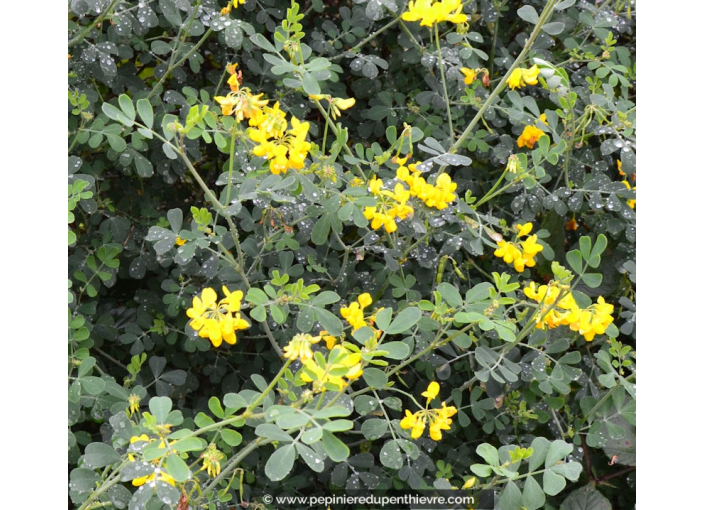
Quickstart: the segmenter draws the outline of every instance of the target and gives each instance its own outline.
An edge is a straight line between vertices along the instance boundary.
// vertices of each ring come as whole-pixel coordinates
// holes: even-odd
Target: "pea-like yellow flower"
[[[538,78],[540,71],[537,65],[533,65],[530,69],[521,68],[517,68],[513,70],[508,80],[508,85],[510,89],[525,87],[527,85],[536,85],[538,82]]]
[[[308,359],[312,359],[313,355],[311,348],[312,344],[317,343],[321,340],[321,336],[314,337],[307,333],[295,335],[291,341],[284,348],[284,357],[293,360],[300,359],[303,361]]]
[[[434,381],[429,383],[427,390],[421,393],[421,395],[427,397],[429,403],[438,396],[440,388],[439,384]]]
[[[139,412],[140,408],[141,397],[136,394],[130,394],[128,398],[128,402],[129,408],[128,406],[127,413],[128,417],[130,417],[136,413]]]
[[[286,127],[285,120],[282,128],[280,123],[277,128],[274,123],[270,122],[273,115],[275,120],[280,122],[281,117],[277,108],[278,102],[271,112],[263,114],[265,118],[256,120],[257,128],[248,130],[249,138],[258,143],[253,149],[253,153],[257,156],[268,158],[270,171],[274,174],[286,173],[288,169],[302,169],[307,155],[311,148],[311,144],[306,139],[310,124],[306,122],[300,122],[295,116],[291,116],[291,128],[284,132]]]
[[[249,328],[250,324],[237,313],[233,317],[233,312],[238,312],[241,307],[242,291],[237,291],[230,293],[224,285],[223,292],[226,297],[218,302],[216,292],[211,288],[207,288],[202,291],[201,296],[194,296],[191,308],[187,309],[187,316],[192,319],[190,323],[191,327],[198,332],[200,337],[209,338],[214,347],[219,347],[223,340],[233,346],[236,342],[236,331]]]
[[[563,292],[561,287],[551,282],[547,285],[542,285],[536,288],[535,282],[531,282],[529,286],[524,289],[524,294],[529,298],[541,304],[535,319],[537,329],[552,329],[562,325],[569,325],[570,329],[579,332],[588,341],[592,341],[595,335],[605,333],[606,329],[613,321],[612,313],[614,309],[613,305],[606,303],[603,297],[599,296],[596,303],[585,309],[579,307],[570,292]]]
[[[340,314],[352,327],[354,332],[355,331],[367,325],[364,319],[363,309],[372,304],[372,299],[369,293],[359,295],[356,302],[351,303],[349,307],[344,307],[340,309]]]
[[[631,209],[635,209],[636,205],[636,199],[629,199],[631,200],[627,200],[627,204]],[[621,182],[630,190],[631,189],[635,192],[637,187],[635,185],[632,189],[627,179]]]
[[[186,242],[186,240],[179,237],[177,237],[175,241],[175,243],[177,246],[181,246],[185,244]]]
[[[545,132],[535,126],[527,125],[524,129],[522,133],[517,140],[517,144],[519,148],[526,147],[532,149],[538,141],[541,136],[545,135]]]
[[[460,71],[464,76],[464,84],[469,85],[475,81],[477,74],[474,69],[471,69],[463,67],[461,69],[460,67]]]
[[[457,24],[463,23],[467,21],[467,16],[461,12],[463,7],[461,0],[443,0],[439,1],[427,0],[411,0],[409,3],[408,11],[403,13],[401,18],[406,21],[421,21],[421,26],[431,27],[435,24],[443,21],[447,21]]]
[[[450,430],[450,426],[452,422],[451,417],[457,413],[457,409],[453,406],[447,407],[444,401],[440,409],[429,409],[428,407],[431,401],[437,397],[439,393],[439,384],[433,381],[429,385],[426,391],[421,394],[427,398],[426,409],[412,413],[408,410],[405,410],[405,416],[400,422],[400,427],[405,430],[411,429],[411,437],[415,439],[419,438],[423,433],[427,424],[429,424],[429,433],[432,440],[439,441],[442,439],[442,430]]]
[[[536,263],[534,257],[545,248],[538,243],[537,235],[532,235],[526,239],[518,242],[518,243],[502,240],[497,243],[498,247],[494,254],[495,256],[500,257],[508,264],[513,264],[516,271],[523,272],[526,267],[534,267]],[[531,222],[527,222],[529,223],[516,225],[517,235],[517,239],[528,235],[532,230],[533,226]]]
[[[212,477],[215,477],[220,474],[221,468],[220,462],[226,458],[225,454],[217,449],[216,444],[210,443],[205,451],[201,456],[203,460],[203,466],[200,470],[206,470],[207,474]]]
[[[361,354],[352,352],[342,345],[335,345],[329,354],[324,366],[320,366],[314,358],[303,360],[303,367],[299,373],[300,379],[307,383],[313,383],[313,391],[317,393],[327,391],[325,390],[339,391],[344,388],[352,381],[357,379],[363,375],[363,370],[361,364]]]

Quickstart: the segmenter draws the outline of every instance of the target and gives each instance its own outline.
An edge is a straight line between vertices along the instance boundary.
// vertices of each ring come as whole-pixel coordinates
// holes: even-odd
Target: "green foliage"
[[[69,495],[75,508],[177,508],[180,500],[198,508],[262,504],[264,494],[328,495],[335,489],[461,487],[474,477],[472,490],[495,489],[501,509],[631,508],[635,504],[636,296],[635,19],[626,2],[464,2],[467,24],[442,21],[438,31],[401,18],[408,3],[370,0],[333,3],[266,0],[231,7],[211,0],[69,1],[69,248],[68,379]],[[266,116],[267,140],[257,140],[257,105],[224,114],[231,98],[276,102],[285,120],[285,142],[273,135],[282,119]],[[407,426],[408,412],[437,412],[443,405],[457,409],[438,440]],[[515,85],[511,73],[538,69],[534,84]],[[494,254],[510,243],[522,258]],[[247,323],[226,332],[225,316]],[[439,385],[439,396],[425,398],[432,380]],[[283,146],[286,171],[274,171]],[[207,302],[206,288],[218,295],[214,304]]]

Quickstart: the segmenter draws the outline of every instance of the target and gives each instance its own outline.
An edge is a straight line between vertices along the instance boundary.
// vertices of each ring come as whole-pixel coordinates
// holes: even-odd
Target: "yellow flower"
[[[260,111],[260,109],[268,104],[268,100],[259,99],[264,94],[252,95],[249,89],[245,87],[235,92],[231,92],[226,96],[215,96],[214,99],[221,107],[223,115],[231,115],[234,113],[236,119],[240,122],[245,118],[250,119]]]
[[[532,231],[533,225],[531,221],[523,225],[517,223],[516,228],[518,232],[518,237],[522,237],[528,235]]]
[[[291,341],[284,348],[284,357],[291,360],[301,359],[302,361],[312,359],[313,354],[310,348],[311,344],[317,343],[321,340],[321,336],[314,337],[307,333],[295,335]]]
[[[175,486],[175,481],[173,477],[163,470],[163,468],[156,468],[152,474],[137,478],[132,480],[132,485],[138,487],[143,485],[148,482],[152,482],[156,480],[162,481],[168,483],[173,486]]]
[[[186,242],[187,241],[179,237],[177,237],[175,243],[177,246],[181,246],[185,244]]]
[[[337,343],[337,338],[331,335],[329,335],[327,331],[323,330],[321,330],[319,334],[320,337],[326,342],[326,346],[328,350],[332,350],[333,346]]]
[[[409,1],[409,10],[403,13],[401,17],[406,21],[421,21],[421,26],[426,26],[431,27],[435,24],[443,21],[447,21],[457,24],[467,22],[467,16],[461,12],[463,7],[461,0],[442,0],[440,1],[426,0]]]
[[[220,474],[221,469],[220,462],[226,458],[225,454],[219,451],[214,443],[208,445],[206,451],[201,456],[203,459],[203,466],[200,470],[206,470],[207,474],[212,477],[215,477]]]
[[[129,394],[128,401],[129,407],[127,410],[127,415],[131,417],[133,415],[138,412],[139,412],[140,408],[140,403],[141,399],[139,395],[133,394]]]
[[[430,382],[426,391],[421,393],[421,395],[426,397],[429,403],[438,396],[440,388],[439,384],[434,381]]]
[[[314,358],[303,360],[303,367],[300,372],[300,379],[308,383],[314,383],[313,387],[313,391],[318,392],[322,392],[328,389],[338,391],[346,387],[350,381],[354,380],[362,376],[363,372],[361,365],[361,353],[353,353],[341,345],[337,345],[330,351],[324,367],[319,366]]]
[[[214,347],[219,347],[223,340],[232,345],[236,343],[236,331],[250,328],[250,324],[237,313],[233,317],[232,312],[239,311],[243,294],[241,290],[230,293],[223,285],[223,291],[226,297],[217,303],[217,294],[211,287],[203,290],[200,297],[194,296],[191,308],[187,309],[187,316],[192,319],[190,323],[191,327],[198,332],[200,337],[209,338]]]
[[[636,206],[636,199],[629,199],[631,200],[627,200],[627,205],[633,210]],[[635,192],[637,187],[635,185],[632,189],[627,179],[621,182],[630,190],[631,189]]]
[[[257,129],[248,130],[249,137],[260,145],[253,147],[253,153],[257,156],[268,158],[270,171],[274,174],[286,173],[288,169],[300,169],[304,167],[305,159],[311,147],[310,143],[305,140],[310,126],[309,122],[301,122],[295,117],[291,117],[291,128],[284,132],[286,128],[286,120],[281,125],[281,117],[278,102],[273,108],[265,114],[265,118],[257,120]]]
[[[351,303],[349,307],[343,308],[340,309],[340,313],[352,327],[354,331],[366,325],[363,313],[363,309],[372,303],[372,298],[368,292],[358,296],[357,302]]]
[[[460,71],[464,76],[464,84],[469,85],[475,81],[477,75],[473,68],[471,69],[463,67],[461,69],[460,67]]]
[[[514,69],[508,79],[508,85],[510,89],[525,87],[527,85],[536,85],[538,82],[538,76],[540,71],[536,64],[529,69],[519,68]]]
[[[340,110],[346,110],[352,107],[356,102],[355,98],[341,99],[343,98],[334,98],[330,101],[331,107],[331,113],[332,119],[337,119],[341,115]]]
[[[527,125],[518,139],[517,142],[518,147],[526,147],[532,149],[541,136],[545,135],[545,132],[538,128],[533,126]]]
[[[451,417],[457,413],[457,409],[453,406],[447,407],[444,401],[440,409],[429,409],[428,407],[431,401],[439,395],[439,384],[433,381],[429,385],[427,390],[421,394],[427,398],[426,409],[411,413],[409,410],[405,410],[405,416],[400,422],[400,427],[405,430],[411,429],[411,437],[415,439],[419,438],[423,433],[427,424],[429,423],[429,433],[432,440],[439,441],[442,439],[442,430],[450,430],[450,426],[452,422]]]
[[[617,160],[617,169],[620,176],[626,176],[626,173],[622,171],[622,162],[619,160]]]

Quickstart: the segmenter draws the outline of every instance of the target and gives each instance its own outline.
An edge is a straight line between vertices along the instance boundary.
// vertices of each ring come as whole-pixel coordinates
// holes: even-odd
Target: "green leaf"
[[[382,331],[386,331],[391,321],[391,319],[393,312],[393,308],[387,307],[380,311],[376,313],[376,326]]]
[[[270,480],[275,481],[279,481],[283,479],[289,474],[293,467],[296,453],[294,445],[285,445],[279,447],[269,458],[265,466],[265,473]]]
[[[133,126],[133,121],[128,117],[119,109],[110,103],[104,102],[101,107],[103,112],[109,118],[117,121],[129,127]]]
[[[513,481],[508,481],[503,491],[499,497],[499,502],[501,510],[520,510],[522,503],[521,491]]]
[[[321,308],[315,308],[315,311],[317,319],[328,333],[333,336],[338,336],[342,334],[343,328],[342,324],[340,320],[336,315],[329,311]]]
[[[532,24],[536,24],[539,20],[539,16],[535,8],[529,5],[525,5],[518,9],[517,12],[518,16],[524,20]]]
[[[171,410],[172,406],[172,402],[170,398],[166,397],[152,397],[149,402],[149,408],[152,415],[154,415],[158,423],[163,423],[166,418]]]
[[[397,470],[403,466],[403,456],[397,440],[388,440],[381,449],[379,457],[382,464],[386,467]]]
[[[225,415],[219,400],[217,397],[213,396],[208,400],[208,406],[213,415],[220,419],[223,419]]]
[[[91,443],[86,447],[84,456],[83,457],[84,466],[93,469],[98,469],[115,463],[120,460],[120,455],[110,446],[104,443]]]
[[[239,409],[247,407],[248,403],[242,396],[236,393],[229,393],[224,396],[223,401],[224,405],[227,407],[229,412],[231,413]]]
[[[492,467],[484,464],[473,464],[469,467],[471,471],[478,476],[483,477],[487,477],[491,476],[492,472]]]
[[[186,463],[177,455],[168,455],[166,462],[166,467],[169,474],[178,482],[185,482],[190,476],[190,471]]]
[[[322,437],[323,433],[323,429],[318,427],[314,427],[307,430],[302,434],[301,439],[304,443],[309,444],[313,444],[319,441]]]
[[[582,236],[579,240],[579,244],[581,253],[584,260],[589,260],[591,251],[592,243],[591,238],[587,236]]]
[[[611,510],[613,505],[596,489],[591,485],[586,485],[570,493],[560,506],[560,510]]]
[[[81,386],[86,393],[93,395],[99,395],[105,389],[106,383],[104,380],[94,376],[87,376],[79,379],[77,382],[80,382]]]
[[[388,378],[386,374],[381,370],[374,368],[365,368],[363,372],[363,377],[365,381],[370,387],[379,389],[380,388],[384,388],[388,382]]]
[[[239,445],[242,441],[242,437],[240,433],[234,430],[228,429],[222,429],[220,432],[222,439],[230,446],[235,447]]]
[[[187,437],[189,438],[184,438],[177,441],[170,447],[178,452],[199,451],[204,450],[207,446],[206,441],[200,438],[196,437]]]
[[[371,418],[363,422],[361,429],[362,433],[367,440],[373,441],[380,438],[387,432],[388,428],[388,422],[384,419]]]
[[[419,321],[422,315],[421,310],[415,307],[409,307],[401,311],[393,321],[386,331],[387,334],[398,334],[407,331]]]
[[[350,453],[349,449],[343,442],[328,431],[323,431],[322,444],[325,451],[330,459],[335,462],[341,462],[347,459]]]
[[[607,246],[607,237],[603,234],[599,234],[593,248],[591,252],[592,257],[596,256],[600,256],[605,250]]]
[[[411,351],[410,347],[406,343],[402,342],[388,342],[381,345],[379,349],[388,353],[383,356],[390,359],[401,360],[405,359],[409,355]],[[378,321],[378,314],[377,319]]]
[[[146,126],[151,129],[153,126],[154,116],[152,107],[149,100],[143,98],[138,100],[136,104],[137,110],[141,119]]]
[[[130,120],[130,121],[134,122],[135,118],[135,110],[134,106],[130,97],[125,94],[121,94],[118,98],[118,102],[123,112]]]
[[[542,26],[542,30],[548,34],[553,36],[558,35],[564,30],[565,24],[561,22],[551,22],[546,24]]]
[[[302,78],[302,85],[305,92],[309,95],[315,95],[320,94],[321,90],[319,85],[317,81],[311,73],[304,72]]]
[[[303,458],[307,465],[314,471],[319,473],[323,471],[325,466],[324,465],[323,459],[316,451],[311,448],[300,443],[296,443],[295,446],[298,453],[301,458]]]
[[[539,484],[532,476],[528,476],[524,483],[522,501],[523,506],[528,510],[536,510],[543,507],[545,503],[545,495]]]
[[[264,423],[257,426],[254,433],[258,436],[267,438],[278,441],[290,442],[293,441],[293,438],[276,425],[269,423]]]
[[[276,49],[269,41],[266,37],[261,34],[257,33],[250,37],[250,39],[253,43],[261,48],[266,50],[272,53],[277,53]]]
[[[581,273],[582,269],[582,258],[581,253],[577,250],[573,250],[567,253],[566,258],[568,263],[576,273]]]
[[[573,445],[569,444],[562,440],[556,440],[551,443],[546,456],[545,466],[548,468],[554,465],[565,457],[573,451]]]
[[[476,453],[482,457],[489,465],[494,466],[499,466],[499,462],[498,451],[495,447],[487,443],[481,443],[477,448]]]
[[[296,413],[282,415],[276,420],[276,424],[284,430],[302,427],[306,425],[310,420],[310,416],[303,412],[294,412]]]
[[[582,279],[587,286],[591,288],[596,288],[600,286],[602,282],[603,278],[602,274],[598,273],[585,273],[582,275]]]
[[[572,481],[577,481],[583,469],[581,463],[577,462],[570,462],[563,464],[558,464],[550,468],[551,471],[564,477]]]
[[[95,358],[89,356],[82,361],[78,368],[78,377],[80,378],[89,374],[96,362]]]
[[[317,245],[322,245],[328,243],[329,239],[330,227],[331,226],[330,217],[328,214],[324,214],[317,222],[314,227],[311,234],[311,240]]]
[[[453,308],[458,308],[462,306],[463,302],[462,298],[458,290],[452,285],[446,282],[443,282],[438,285],[437,290],[445,301]]]
[[[557,474],[550,469],[549,469],[543,473],[543,489],[545,493],[551,496],[554,496],[558,494],[565,488],[566,484],[565,478]]]

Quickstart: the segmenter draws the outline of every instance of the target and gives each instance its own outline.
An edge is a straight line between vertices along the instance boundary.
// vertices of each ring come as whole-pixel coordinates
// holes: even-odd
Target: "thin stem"
[[[486,111],[498,97],[505,87],[512,72],[521,64],[528,54],[536,39],[541,32],[543,26],[550,16],[558,0],[549,0],[528,40],[523,49],[506,73],[479,110],[461,135],[448,151],[450,153],[455,153],[462,145]],[[442,172],[446,167],[446,165],[440,168]]]
[[[173,70],[174,69],[181,66],[188,58],[196,52],[209,36],[213,32],[213,28],[209,28],[198,42],[179,60],[174,64],[170,64],[164,74],[159,81],[154,87],[150,93],[147,97],[148,100],[152,98],[157,92],[159,88]],[[176,51],[172,54],[175,55]]]
[[[450,134],[450,140],[454,142],[454,131],[452,121],[452,116],[450,106],[450,102],[447,90],[446,81],[444,71],[444,66],[441,51],[438,23],[434,23],[436,47],[438,55],[441,78],[448,119],[449,128]]]

